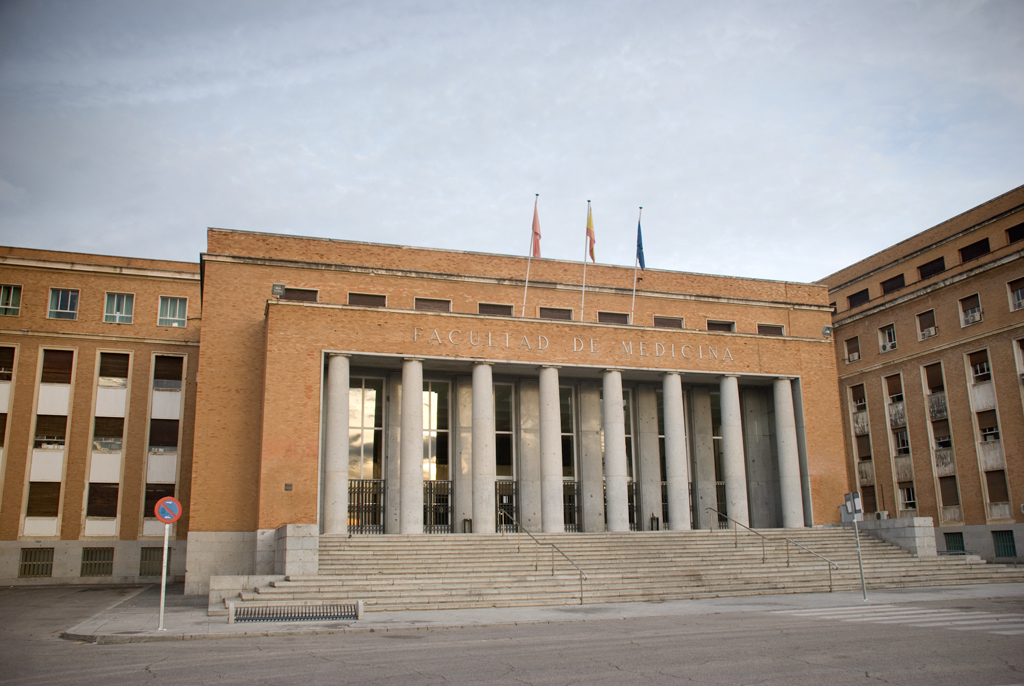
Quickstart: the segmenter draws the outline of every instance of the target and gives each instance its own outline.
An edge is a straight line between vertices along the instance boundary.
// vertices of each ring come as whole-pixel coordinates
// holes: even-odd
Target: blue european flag
[[[638,220],[637,247],[636,257],[641,270],[645,270],[645,263],[641,229],[641,225]]]

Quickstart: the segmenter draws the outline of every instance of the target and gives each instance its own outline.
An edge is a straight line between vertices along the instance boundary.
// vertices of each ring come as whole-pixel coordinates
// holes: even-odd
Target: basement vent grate
[[[354,620],[361,619],[363,613],[362,601],[350,603],[300,606],[238,606],[233,603],[229,603],[229,623],[240,622],[263,622],[270,621],[283,622],[306,621]]]

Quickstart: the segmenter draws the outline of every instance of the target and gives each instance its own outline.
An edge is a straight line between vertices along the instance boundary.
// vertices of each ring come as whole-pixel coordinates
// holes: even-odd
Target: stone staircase
[[[364,600],[366,611],[498,607],[580,604],[582,579],[576,569],[549,546],[539,546],[526,534],[320,537],[319,576],[293,576],[241,594],[235,605],[308,605]],[[768,541],[746,532],[721,531],[649,532],[535,535],[541,543],[554,543],[587,574],[582,584],[583,604],[772,594],[822,592],[861,589],[853,530],[828,527],[802,530],[762,530]],[[920,559],[892,545],[862,534],[861,543],[868,589],[1024,581],[1024,570],[989,564],[974,555]],[[829,574],[829,565],[821,559],[785,542],[785,536],[840,565]],[[227,598],[223,610],[211,608],[211,614],[226,613]]]

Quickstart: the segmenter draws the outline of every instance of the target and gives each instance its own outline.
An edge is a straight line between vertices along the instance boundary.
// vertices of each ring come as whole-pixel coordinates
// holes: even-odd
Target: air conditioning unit
[[[979,311],[964,315],[964,326],[976,323],[982,321],[982,313]]]
[[[848,355],[847,362],[850,363],[855,362],[860,360],[860,352],[853,352]]]
[[[928,327],[930,328],[923,329],[920,336],[921,340],[933,337],[937,335],[937,327]]]
[[[897,348],[897,344],[895,341],[890,343],[882,343],[881,350],[882,352],[886,352],[898,349]]]

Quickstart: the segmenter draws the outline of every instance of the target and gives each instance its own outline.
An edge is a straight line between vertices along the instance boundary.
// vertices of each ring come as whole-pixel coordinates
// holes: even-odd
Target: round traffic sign
[[[164,497],[157,502],[154,509],[156,517],[162,522],[168,524],[176,522],[182,514],[182,507],[180,502],[174,497]]]

